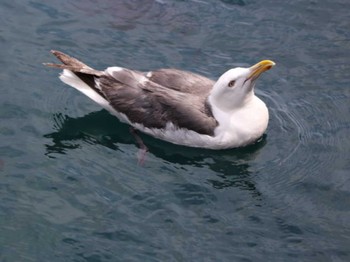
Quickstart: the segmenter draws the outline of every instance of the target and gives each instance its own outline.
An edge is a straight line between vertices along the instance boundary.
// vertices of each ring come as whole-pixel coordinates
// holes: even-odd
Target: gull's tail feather
[[[78,60],[62,52],[54,50],[51,50],[51,53],[55,55],[63,64],[45,63],[43,64],[50,67],[58,68],[63,70],[59,78],[65,83],[73,87],[81,92],[96,102],[104,107],[108,105],[106,98],[99,88],[97,86],[95,80],[105,74],[101,71],[96,70],[90,67]]]
[[[76,73],[77,72],[94,75],[95,76],[101,76],[103,73],[90,67],[78,60],[62,52],[54,50],[51,50],[51,53],[55,55],[63,64],[45,63],[43,64],[47,66],[52,67],[63,69],[67,69],[71,71]]]

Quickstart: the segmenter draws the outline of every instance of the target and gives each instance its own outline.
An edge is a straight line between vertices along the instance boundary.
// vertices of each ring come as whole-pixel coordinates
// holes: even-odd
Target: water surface
[[[1,85],[0,108],[0,261],[350,261],[350,168],[349,111],[350,3],[344,0],[307,1],[301,0],[289,2],[244,0],[200,1],[151,0],[139,1],[51,1],[5,0],[0,3],[0,73]],[[97,69],[117,65],[142,70],[170,67],[193,71],[215,79],[227,69],[237,66],[249,66],[263,59],[273,59],[278,65],[262,76],[257,85],[257,94],[268,104],[271,119],[266,135],[257,144],[242,149],[219,151],[192,149],[173,145],[145,136],[141,136],[150,149],[143,167],[137,164],[138,147],[127,127],[87,98],[58,80],[58,71],[42,67],[42,62],[54,61],[49,49],[57,49],[75,56]]]

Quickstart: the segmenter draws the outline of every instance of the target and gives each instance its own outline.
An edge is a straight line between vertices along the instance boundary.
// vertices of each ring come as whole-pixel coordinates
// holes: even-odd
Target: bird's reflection
[[[153,138],[144,134],[140,134],[143,141],[147,146],[150,153],[169,162],[184,165],[189,165],[199,167],[208,167],[217,174],[217,177],[207,180],[212,186],[219,189],[234,186],[254,191],[254,195],[260,195],[250,177],[249,162],[255,158],[259,151],[266,144],[266,136],[253,145],[240,149],[222,150],[218,151],[185,147],[176,145]],[[104,110],[90,113],[82,117],[74,118],[60,114],[54,114],[54,127],[56,131],[44,136],[51,139],[54,144],[46,145],[46,156],[54,158],[56,154],[64,154],[66,151],[78,148],[82,146],[82,141],[93,144],[99,144],[114,150],[118,150],[121,144],[137,144],[133,136],[130,132],[129,126],[121,123],[113,116]]]

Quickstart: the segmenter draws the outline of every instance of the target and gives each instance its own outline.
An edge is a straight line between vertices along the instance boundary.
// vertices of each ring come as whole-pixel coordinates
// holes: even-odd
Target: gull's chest
[[[239,147],[247,145],[252,143],[262,136],[266,130],[268,123],[269,117],[268,110],[265,104],[260,100],[249,106],[227,113],[228,112],[217,111],[213,113],[218,120],[219,124],[215,131],[215,135],[220,141],[220,143],[225,144],[229,147]]]

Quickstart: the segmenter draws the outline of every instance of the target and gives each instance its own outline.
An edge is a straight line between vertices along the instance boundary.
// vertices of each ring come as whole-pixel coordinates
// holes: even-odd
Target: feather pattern
[[[186,71],[181,78],[180,71],[175,69],[163,69],[145,74],[141,72],[118,67],[111,67],[103,71],[94,70],[78,60],[58,51],[51,51],[64,64],[45,64],[49,66],[68,70],[72,72],[80,79],[100,96],[105,99],[116,112],[124,114],[128,119],[130,123],[137,123],[142,125],[147,128],[165,129],[168,122],[172,124],[175,128],[182,128],[191,130],[197,133],[213,136],[217,123],[212,114],[210,106],[207,102],[207,98],[213,84],[212,80],[206,78]]]
[[[67,84],[75,88],[89,97],[121,120],[146,133],[158,138],[177,144],[214,149],[220,149],[244,146],[252,143],[262,136],[267,127],[269,118],[268,110],[264,102],[257,97],[254,92],[255,82],[260,75],[274,66],[274,62],[270,60],[264,60],[248,68],[234,68],[227,71],[215,82],[203,76],[189,72],[172,69],[161,69],[145,73],[120,67],[110,67],[103,71],[95,70],[78,60],[58,51],[51,51],[63,64],[45,64],[48,66],[63,69],[60,79]]]

